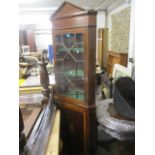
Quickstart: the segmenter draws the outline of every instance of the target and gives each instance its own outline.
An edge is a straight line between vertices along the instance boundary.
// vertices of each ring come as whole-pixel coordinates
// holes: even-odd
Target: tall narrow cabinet
[[[56,79],[56,92],[54,96],[57,105],[61,110],[61,137],[64,143],[69,144],[70,148],[79,151],[79,155],[94,155],[96,147],[96,125],[95,102],[95,74],[96,40],[96,12],[92,10],[86,10],[65,1],[51,17],[54,54],[55,75]]]

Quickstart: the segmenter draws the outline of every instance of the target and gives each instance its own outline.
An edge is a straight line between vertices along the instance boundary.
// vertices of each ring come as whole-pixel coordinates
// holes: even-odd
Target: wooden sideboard
[[[115,64],[119,64],[125,66],[127,66],[128,54],[129,53],[117,53],[113,51],[110,51],[109,49],[107,56],[107,72],[109,76],[112,76],[113,70]]]

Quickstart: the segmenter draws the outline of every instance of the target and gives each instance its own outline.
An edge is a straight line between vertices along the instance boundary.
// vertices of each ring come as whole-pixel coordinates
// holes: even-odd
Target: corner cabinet
[[[54,97],[58,107],[61,109],[61,137],[64,143],[64,148],[68,144],[70,148],[74,148],[73,150],[79,154],[84,155],[95,154],[96,144],[96,129],[95,88],[95,73],[96,39],[96,12],[91,10],[92,11],[85,10],[65,1],[51,17],[52,26],[53,30],[52,30],[54,53],[54,62],[55,68],[56,86],[55,93]]]

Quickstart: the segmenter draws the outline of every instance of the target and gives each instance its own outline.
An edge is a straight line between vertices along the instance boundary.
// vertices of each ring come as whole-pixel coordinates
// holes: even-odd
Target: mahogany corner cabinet
[[[65,143],[69,144],[70,148],[80,152],[76,154],[83,155],[94,155],[96,148],[97,131],[96,126],[96,117],[95,94],[95,71],[96,49],[96,11],[90,10],[86,10],[70,3],[64,2],[51,17],[50,19],[52,23],[52,31],[54,54],[54,67],[56,81],[56,85],[54,98],[59,109],[61,109],[61,137],[63,141],[65,148]]]

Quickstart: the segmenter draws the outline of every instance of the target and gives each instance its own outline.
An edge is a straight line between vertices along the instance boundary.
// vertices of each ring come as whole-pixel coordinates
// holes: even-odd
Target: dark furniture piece
[[[19,30],[19,44],[20,46],[25,45],[27,45],[27,34],[26,30]]]
[[[61,137],[64,143],[65,148],[65,144],[69,144],[69,148],[74,148],[72,154],[82,154],[86,155],[95,154],[96,144],[96,124],[95,101],[95,72],[96,38],[96,12],[92,10],[89,11],[78,7],[74,5],[67,2],[64,2],[52,16],[51,19],[52,24],[54,55],[54,59],[56,82],[56,86],[55,93],[54,97],[58,107],[61,109]]]
[[[19,30],[19,44],[21,48],[24,44],[24,46],[27,45],[30,47],[30,52],[36,52],[35,36],[34,30],[32,29],[29,29],[25,30]]]
[[[35,39],[35,33],[33,29],[28,29],[27,32],[27,41],[30,48],[30,52],[36,52],[36,48]]]

